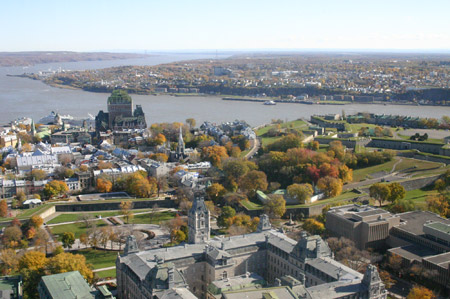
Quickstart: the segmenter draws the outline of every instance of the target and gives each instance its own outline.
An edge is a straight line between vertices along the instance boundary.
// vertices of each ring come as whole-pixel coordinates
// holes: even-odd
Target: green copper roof
[[[108,104],[130,103],[132,102],[132,99],[125,90],[117,89],[113,91],[111,95],[108,99]]]
[[[50,275],[42,277],[41,283],[44,284],[53,299],[60,299],[81,298],[86,299],[90,298],[94,299],[96,293],[87,283],[78,271],[71,271],[73,272],[59,273],[61,274]]]

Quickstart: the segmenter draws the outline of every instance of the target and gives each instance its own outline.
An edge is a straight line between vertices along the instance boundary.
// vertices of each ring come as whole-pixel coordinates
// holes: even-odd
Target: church
[[[326,242],[319,236],[308,236],[304,231],[298,242],[288,237],[282,232],[272,228],[267,215],[262,215],[256,232],[238,236],[222,236],[210,237],[210,215],[203,198],[197,196],[188,215],[188,243],[172,247],[160,248],[144,251],[139,251],[135,237],[129,235],[123,255],[118,256],[116,261],[118,298],[245,298],[247,290],[242,287],[235,288],[231,293],[211,294],[209,286],[218,282],[224,282],[229,286],[232,278],[240,276],[248,277],[254,274],[265,279],[265,286],[259,290],[262,295],[251,298],[266,298],[264,291],[268,285],[272,293],[285,282],[289,281],[289,286],[284,286],[294,298],[346,298],[387,299],[387,293],[375,266],[369,265],[364,275],[336,261]]]
[[[132,99],[125,90],[115,89],[107,100],[108,113],[101,110],[99,112],[95,119],[96,131],[99,132],[104,132],[110,130],[139,129],[145,129],[147,126],[144,113],[141,105],[137,105],[134,111],[132,110],[133,106],[133,102]]]

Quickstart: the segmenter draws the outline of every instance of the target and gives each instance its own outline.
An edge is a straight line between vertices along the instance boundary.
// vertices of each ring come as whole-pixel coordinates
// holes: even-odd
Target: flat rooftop
[[[430,223],[424,224],[427,226],[444,233],[446,234],[450,234],[450,224],[446,224],[441,222],[432,222],[434,223]]]
[[[443,268],[448,269],[448,267],[450,263],[450,252],[446,252],[448,253],[444,253],[430,257],[424,259],[431,263],[438,265]]]
[[[396,254],[411,261],[414,260],[420,261],[424,258],[429,257],[431,257],[439,253],[426,247],[415,245],[408,245],[406,246],[405,246],[389,249],[389,252]]]
[[[398,214],[401,220],[401,224],[397,227],[399,228],[413,234],[418,235],[424,235],[423,228],[424,224],[428,221],[444,223],[445,224],[450,225],[450,220],[445,219],[434,213],[427,211],[414,211]]]

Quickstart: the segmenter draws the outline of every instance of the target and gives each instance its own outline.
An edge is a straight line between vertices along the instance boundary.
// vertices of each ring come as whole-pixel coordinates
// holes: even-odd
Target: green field
[[[66,232],[72,232],[75,234],[75,238],[79,238],[81,234],[86,233],[87,230],[84,224],[85,223],[71,223],[73,224],[68,224],[58,225],[51,227],[49,227],[53,235],[58,235],[58,239],[60,239],[63,233]],[[102,220],[98,220],[96,224],[97,224],[97,227],[102,227],[108,225]]]
[[[116,276],[116,269],[110,269],[112,270],[107,270],[96,272],[94,273],[100,278],[115,278]]]
[[[133,221],[134,224],[158,224],[162,221],[164,221],[172,219],[175,217],[176,213],[174,212],[164,211],[166,212],[160,212],[154,213],[151,215],[150,213],[137,215],[134,216]]]
[[[364,168],[354,170],[353,173],[353,180],[354,182],[358,182],[367,179],[368,177],[369,179],[371,174],[383,171],[388,172],[390,172],[396,162],[395,158],[394,160],[381,164]]]
[[[19,210],[21,212],[17,216],[18,219],[27,219],[34,215],[38,214],[54,206],[54,204],[43,204],[45,205],[38,206],[34,208],[29,209],[25,209]],[[0,221],[9,221],[15,218],[15,217],[4,218],[0,217]]]
[[[437,195],[438,193],[437,191],[433,190],[430,189],[432,188],[422,188],[424,189],[419,189],[408,191],[406,193],[405,199],[413,201],[417,207],[417,208],[421,208],[425,209],[426,207],[426,198],[431,195]]]
[[[257,130],[256,131],[257,137],[261,137],[262,143],[263,146],[267,146],[267,145],[272,143],[281,138],[282,136],[271,137],[267,136],[267,132],[271,129],[277,127],[277,124],[272,124],[267,126],[266,126]],[[280,124],[280,130],[283,131],[283,129],[289,128],[294,129],[298,129],[307,128],[307,124],[302,120],[294,120],[296,121],[292,121],[285,123]]]
[[[110,251],[88,248],[90,249],[84,249],[76,251],[72,251],[72,253],[76,254],[80,254],[86,257],[86,260],[87,264],[91,264],[92,265],[94,269],[99,269],[108,267],[115,266],[115,260],[116,262],[118,252],[116,251]]]
[[[78,221],[79,219],[80,213],[66,213],[68,214],[63,214],[59,215],[51,220],[46,223],[48,224],[54,224],[67,222]],[[100,216],[103,218],[108,217],[114,216],[118,216],[120,215],[120,211],[115,210],[117,211],[103,211],[84,213],[82,214],[90,214],[95,217]],[[151,211],[151,209],[138,209],[132,211],[135,213]]]

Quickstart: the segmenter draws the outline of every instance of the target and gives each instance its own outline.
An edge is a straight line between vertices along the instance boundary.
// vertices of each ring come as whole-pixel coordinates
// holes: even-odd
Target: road
[[[253,145],[251,149],[244,157],[244,158],[248,159],[248,158],[253,156],[258,151],[260,147],[260,143],[259,138],[257,138],[253,140]]]

